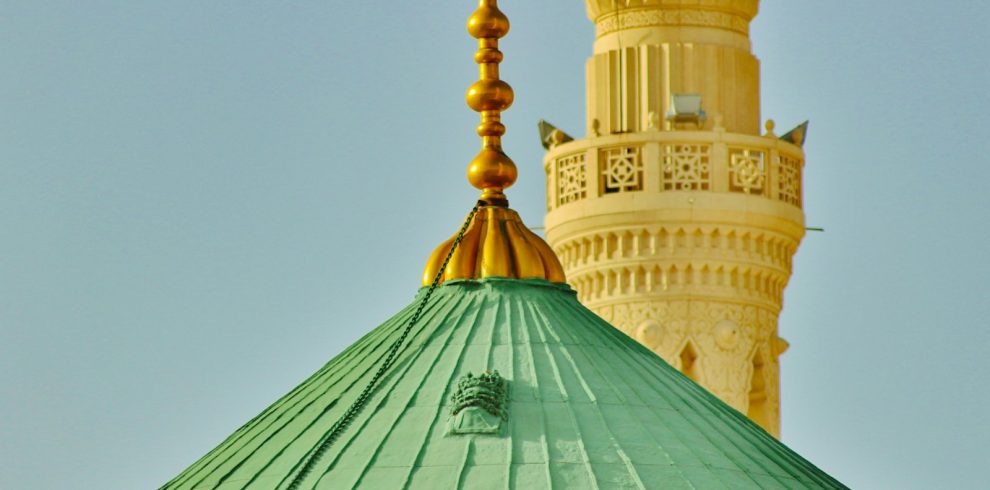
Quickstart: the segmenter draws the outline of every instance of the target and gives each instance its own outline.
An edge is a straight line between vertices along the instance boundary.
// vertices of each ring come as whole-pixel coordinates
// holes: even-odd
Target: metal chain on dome
[[[398,352],[421,315],[433,292],[438,286],[450,260],[465,234],[470,224],[480,208],[484,203],[479,201],[472,209],[466,218],[454,240],[442,266],[438,270],[420,303],[399,337],[390,346],[381,365],[357,398],[339,419],[331,426],[330,430],[322,439],[313,453],[308,457],[287,488],[291,490],[298,490],[299,486],[327,451],[347,428],[364,407],[378,382],[393,363]]]

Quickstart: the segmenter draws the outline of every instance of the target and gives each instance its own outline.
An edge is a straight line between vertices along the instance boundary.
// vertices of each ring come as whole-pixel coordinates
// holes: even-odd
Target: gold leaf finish
[[[481,114],[481,122],[477,128],[477,133],[482,139],[482,149],[468,166],[467,177],[471,185],[483,191],[480,200],[489,205],[507,206],[508,202],[503,191],[514,183],[517,177],[516,165],[502,150],[501,139],[506,129],[500,119],[500,113],[510,107],[514,99],[514,93],[510,85],[499,79],[499,64],[504,56],[498,48],[498,40],[509,32],[510,25],[508,19],[498,8],[496,0],[479,0],[479,8],[468,18],[467,29],[470,35],[478,39],[479,48],[474,57],[479,66],[479,80],[471,85],[466,94],[467,106]]]
[[[508,208],[508,201],[503,191],[514,183],[517,177],[517,167],[501,148],[501,137],[506,131],[499,114],[510,107],[514,98],[512,88],[499,78],[498,67],[504,56],[498,49],[498,40],[509,32],[509,20],[498,8],[496,0],[479,0],[479,7],[468,20],[467,31],[479,41],[479,48],[473,58],[479,65],[480,79],[471,85],[466,94],[466,101],[469,107],[481,114],[481,121],[476,130],[482,141],[482,149],[468,166],[467,176],[470,183],[482,191],[478,210],[453,254],[441,278],[441,282],[454,279],[477,279],[491,277],[526,279],[542,279],[562,284],[566,281],[561,262],[546,242],[527,228],[516,212]],[[423,275],[423,285],[430,285],[443,264],[455,240],[456,235],[437,247],[428,260]]]
[[[486,206],[479,209],[443,274],[442,281],[457,279],[476,279],[488,277],[499,277],[523,279],[542,279],[563,284],[566,280],[560,261],[543,239],[527,228],[514,210],[498,206]],[[423,275],[423,285],[429,285],[441,266],[453,242],[453,237],[437,247],[427,262]]]

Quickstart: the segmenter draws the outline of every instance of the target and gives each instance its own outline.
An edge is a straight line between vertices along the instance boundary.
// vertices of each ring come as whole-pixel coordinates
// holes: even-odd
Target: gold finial
[[[477,133],[482,139],[482,149],[469,165],[467,175],[469,182],[482,191],[480,200],[489,205],[507,206],[508,202],[503,190],[511,186],[517,178],[516,164],[502,151],[501,138],[506,129],[500,120],[500,113],[511,107],[514,97],[513,89],[499,78],[499,64],[504,56],[498,49],[498,40],[509,32],[509,20],[497,7],[497,0],[479,0],[479,8],[468,18],[467,29],[470,35],[479,40],[479,48],[474,57],[480,68],[480,79],[469,87],[466,96],[468,106],[481,114],[481,122],[477,128]]]
[[[442,267],[441,282],[460,279],[479,279],[493,277],[524,279],[541,279],[558,283],[566,282],[564,271],[556,254],[544,240],[525,226],[517,213],[509,207],[503,190],[516,182],[517,167],[501,148],[501,137],[506,130],[500,121],[500,114],[513,103],[513,92],[510,86],[499,79],[498,64],[504,58],[498,48],[498,40],[509,32],[509,19],[497,8],[496,0],[479,0],[479,7],[470,17],[467,24],[468,33],[479,40],[479,48],[474,58],[480,66],[480,79],[468,89],[466,99],[471,108],[481,113],[481,122],[476,131],[482,139],[482,149],[469,165],[467,173],[469,182],[482,191],[479,206],[453,253],[456,235],[437,247],[429,259],[424,270],[423,285],[430,285]]]

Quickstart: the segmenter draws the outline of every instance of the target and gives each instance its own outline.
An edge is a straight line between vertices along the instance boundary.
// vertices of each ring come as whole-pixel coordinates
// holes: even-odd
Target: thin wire
[[[448,264],[482,203],[479,201],[471,210],[455,238],[450,249],[423,298],[401,334],[390,346],[384,359],[377,371],[356,399],[347,410],[331,427],[328,433],[323,437],[315,450],[307,459],[288,486],[288,490],[298,490],[299,486],[326,452],[343,433],[354,419],[362,410],[372,394],[379,380],[392,365],[398,352],[421,315],[432,294],[441,281]]]

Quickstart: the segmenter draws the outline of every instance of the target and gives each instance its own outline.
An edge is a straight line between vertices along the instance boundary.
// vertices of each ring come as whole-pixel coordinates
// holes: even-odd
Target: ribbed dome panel
[[[488,279],[477,281],[451,281],[438,288],[398,358],[363,411],[299,488],[340,489],[549,489],[693,489],[846,488],[664,362],[660,358],[580,305],[568,287],[537,280]],[[163,487],[169,489],[284,489],[316,444],[364,387],[390,343],[398,336],[416,306],[415,302],[337,356],[305,382],[235,432],[228,439]],[[446,435],[451,395],[462,375],[497,369],[509,386],[507,430],[501,435]]]

